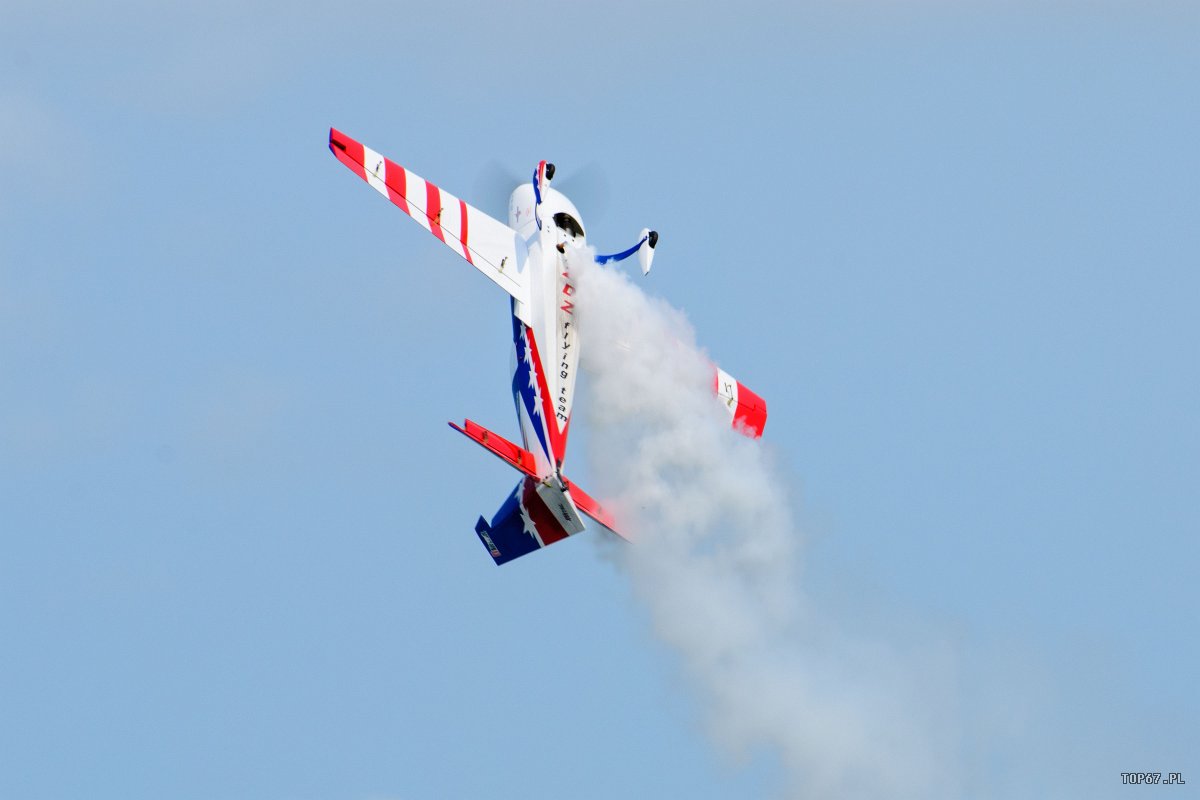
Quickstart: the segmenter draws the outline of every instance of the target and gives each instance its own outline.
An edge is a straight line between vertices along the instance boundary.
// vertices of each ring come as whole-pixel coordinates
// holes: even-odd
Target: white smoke
[[[701,695],[711,735],[725,751],[742,760],[765,750],[776,755],[786,775],[788,796],[857,798],[957,796],[946,743],[955,739],[945,720],[945,669],[942,662],[883,642],[855,641],[809,604],[801,590],[799,559],[800,540],[789,507],[789,499],[763,444],[735,433],[713,390],[713,367],[682,313],[640,291],[623,273],[577,257],[571,265],[585,374],[583,408],[591,429],[589,455],[595,482],[636,544],[618,549],[637,596],[647,605],[657,635],[681,656],[689,676]]]

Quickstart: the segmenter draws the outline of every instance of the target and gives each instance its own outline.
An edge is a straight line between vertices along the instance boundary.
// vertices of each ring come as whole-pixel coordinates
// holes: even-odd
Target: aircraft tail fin
[[[536,473],[533,454],[468,419],[461,427],[451,421],[450,426],[474,441],[523,474],[523,478],[490,522],[481,516],[475,527],[477,535],[498,565],[534,551],[585,529],[579,511],[620,537],[628,538],[619,533],[613,515],[586,492],[566,479],[556,475],[540,476]]]
[[[530,479],[526,476],[511,492],[489,523],[484,516],[480,516],[475,526],[475,532],[497,565],[501,565],[555,542],[566,536],[565,532],[548,525],[539,527],[534,520],[534,514],[539,507],[531,504],[537,500],[529,490]]]

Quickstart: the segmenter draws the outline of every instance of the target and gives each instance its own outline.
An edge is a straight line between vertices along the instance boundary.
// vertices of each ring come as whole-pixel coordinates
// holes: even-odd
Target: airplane
[[[516,186],[509,199],[507,225],[481,211],[332,127],[328,147],[338,160],[508,294],[516,359],[511,385],[523,443],[522,447],[470,420],[448,424],[522,473],[522,478],[490,521],[480,516],[475,533],[498,566],[585,530],[581,513],[624,539],[612,514],[563,473],[581,345],[575,323],[575,291],[567,265],[567,248],[584,248],[588,240],[578,210],[568,198],[551,186],[556,167],[547,161],[539,161],[529,181]],[[761,436],[768,412],[762,398],[714,364],[713,393],[727,407],[732,427],[754,439]],[[644,275],[649,273],[658,239],[657,232],[643,228],[635,245],[619,253],[593,256],[599,264],[616,263],[636,255]]]

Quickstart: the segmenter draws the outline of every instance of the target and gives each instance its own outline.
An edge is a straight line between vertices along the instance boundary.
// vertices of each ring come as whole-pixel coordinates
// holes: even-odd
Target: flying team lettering
[[[567,422],[569,418],[568,414],[569,402],[567,385],[567,379],[571,373],[570,353],[572,334],[571,330],[572,324],[569,320],[562,323],[562,340],[560,350],[560,388],[556,411],[556,417],[562,422]]]
[[[556,406],[556,417],[563,425],[569,421],[570,398],[570,388],[573,384],[572,377],[574,362],[572,347],[574,337],[573,328],[573,302],[569,299],[575,291],[573,285],[569,283],[569,273],[564,269],[561,273],[562,297],[563,302],[560,307],[559,324],[561,335],[559,351],[560,355],[559,390]]]

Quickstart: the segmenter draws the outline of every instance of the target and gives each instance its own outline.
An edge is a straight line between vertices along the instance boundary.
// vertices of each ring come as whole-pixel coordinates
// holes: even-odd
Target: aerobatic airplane
[[[335,157],[509,295],[516,360],[511,386],[524,446],[519,446],[467,419],[462,426],[449,424],[524,474],[521,481],[489,522],[480,516],[475,531],[497,565],[502,564],[585,530],[581,512],[620,536],[617,523],[601,505],[562,473],[571,417],[580,344],[575,323],[575,292],[567,265],[567,249],[586,245],[586,235],[579,212],[566,196],[551,187],[555,166],[543,160],[536,166],[530,181],[517,186],[510,196],[507,226],[342,133],[331,128],[329,146]],[[714,392],[728,410],[732,425],[747,436],[760,437],[768,414],[763,399],[718,367],[714,367]],[[649,272],[659,234],[645,228],[634,246],[616,254],[594,256],[600,264],[620,261],[636,254],[643,273]]]

